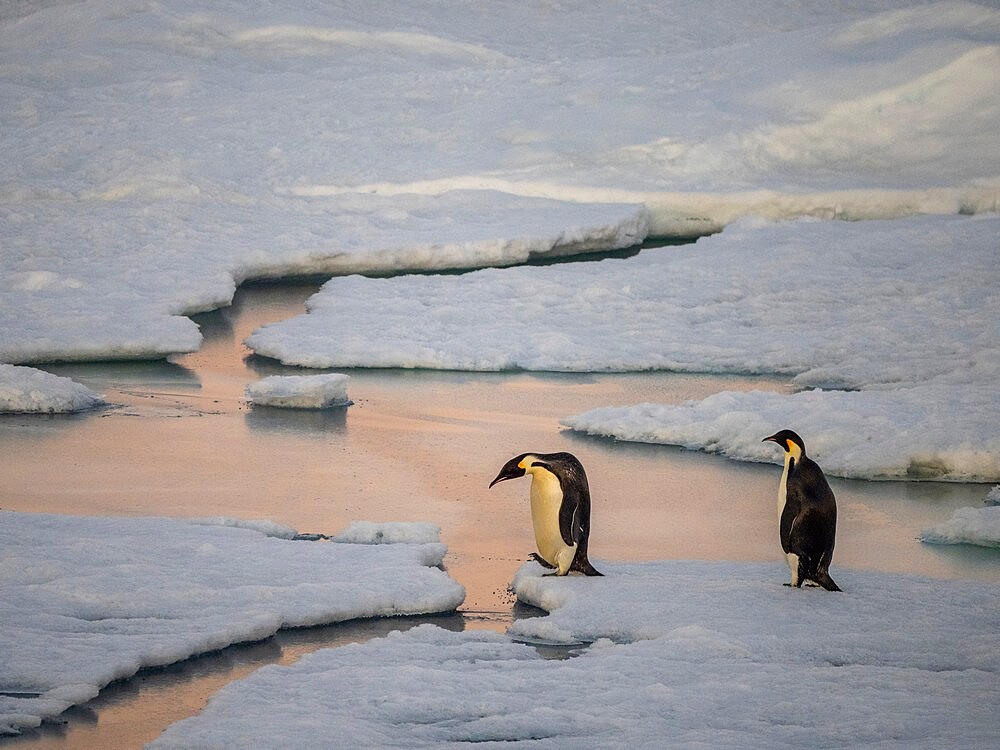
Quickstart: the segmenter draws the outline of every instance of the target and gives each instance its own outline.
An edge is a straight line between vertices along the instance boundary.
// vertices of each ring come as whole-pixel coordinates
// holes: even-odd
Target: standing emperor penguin
[[[532,554],[533,558],[544,566],[553,569],[555,575],[563,576],[574,570],[589,576],[602,576],[587,560],[591,505],[589,487],[584,469],[578,458],[567,452],[547,454],[524,453],[513,458],[504,465],[497,476],[490,484],[490,489],[499,482],[531,475],[530,503],[532,520],[538,554]]]
[[[777,507],[781,545],[791,571],[791,586],[799,587],[806,581],[811,581],[830,591],[841,591],[827,572],[833,556],[836,532],[837,512],[835,497],[820,467],[806,455],[803,439],[792,430],[782,430],[774,435],[764,438],[762,442],[773,441],[785,450],[783,473],[779,485]]]

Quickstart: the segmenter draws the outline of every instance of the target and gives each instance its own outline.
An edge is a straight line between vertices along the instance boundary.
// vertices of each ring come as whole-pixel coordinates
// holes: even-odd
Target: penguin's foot
[[[825,589],[829,591],[842,591],[825,570],[818,577],[817,583]]]
[[[538,553],[531,553],[528,559],[536,562],[545,568],[552,570],[556,569],[556,566],[543,559]]]

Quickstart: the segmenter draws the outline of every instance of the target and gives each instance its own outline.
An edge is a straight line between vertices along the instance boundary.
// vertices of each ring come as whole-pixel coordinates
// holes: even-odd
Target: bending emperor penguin
[[[589,487],[584,469],[578,458],[567,452],[547,454],[524,453],[513,458],[504,465],[497,476],[490,484],[491,488],[499,482],[531,475],[530,503],[532,520],[538,554],[532,554],[533,558],[545,567],[555,569],[555,575],[563,576],[574,570],[589,576],[602,576],[587,560],[591,507]]]
[[[836,532],[837,512],[835,497],[820,467],[806,455],[803,440],[792,430],[782,430],[774,435],[764,438],[762,442],[773,441],[785,450],[783,473],[779,485],[777,506],[781,544],[791,571],[791,586],[799,587],[806,581],[811,581],[830,591],[841,591],[827,572],[833,556]]]

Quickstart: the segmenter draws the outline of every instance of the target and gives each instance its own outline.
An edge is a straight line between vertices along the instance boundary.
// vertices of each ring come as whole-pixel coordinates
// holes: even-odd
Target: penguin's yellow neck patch
[[[526,471],[530,469],[534,463],[535,457],[529,455],[522,459],[519,463],[517,467]]]
[[[791,458],[797,459],[802,455],[802,451],[798,444],[791,440],[786,440],[787,450],[786,457]]]

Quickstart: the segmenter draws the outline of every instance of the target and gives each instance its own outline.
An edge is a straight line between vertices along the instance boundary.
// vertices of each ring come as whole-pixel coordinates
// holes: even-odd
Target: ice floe
[[[633,747],[796,748],[862,746],[911,748],[978,747],[993,741],[998,700],[1000,590],[995,586],[931,580],[906,576],[840,571],[845,593],[784,587],[782,566],[739,563],[669,562],[623,565],[604,562],[606,578],[545,577],[533,562],[520,570],[514,585],[520,599],[553,609],[550,615],[517,620],[511,630],[515,637],[592,644],[575,658],[547,660],[531,647],[489,632],[453,633],[427,625],[364,644],[316,652],[289,666],[270,666],[222,689],[199,715],[173,725],[151,745],[155,748],[220,747],[252,743],[271,746],[324,747],[333,742],[359,747],[452,747],[471,742],[498,748],[517,741],[536,748]]]
[[[0,733],[33,726],[95,696],[107,683],[131,676],[144,667],[164,665],[235,643],[266,638],[282,627],[310,626],[359,618],[454,611],[464,599],[464,589],[439,568],[446,550],[421,528],[417,535],[424,543],[379,545],[289,541],[252,528],[236,528],[215,518],[193,522],[160,518],[75,517],[2,511],[0,515],[0,728]]]
[[[266,377],[247,385],[245,391],[248,400],[252,405],[286,408],[309,409],[321,409],[347,406],[351,403],[347,393],[348,374],[324,374],[322,375],[282,376],[278,375]]]
[[[940,544],[969,544],[987,547],[1000,547],[1000,505],[989,505],[981,508],[969,507],[956,509],[949,520],[936,526],[924,530],[921,534],[921,540],[927,543]]]
[[[982,381],[1000,371],[1000,308],[990,300],[998,278],[996,259],[1000,222],[997,218],[926,217],[909,220],[853,223],[806,221],[783,224],[743,223],[693,245],[645,251],[634,258],[536,268],[490,269],[458,276],[412,276],[391,279],[333,278],[308,303],[308,314],[260,328],[247,341],[253,350],[287,363],[315,367],[386,366],[478,370],[635,371],[657,369],[693,371],[789,374],[802,386],[899,386],[939,380],[957,384]]]
[[[101,395],[70,379],[29,367],[0,364],[0,413],[64,413],[81,411],[105,404]]]
[[[849,391],[808,390],[789,395],[759,391],[718,393],[699,401],[673,405],[648,403],[621,407],[602,407],[563,419],[563,424],[577,431],[628,441],[676,445],[716,453],[738,460],[782,463],[783,455],[773,445],[760,443],[763,437],[790,426],[804,438],[807,450],[828,474],[853,478],[882,479],[980,481],[1000,478],[1000,436],[996,429],[996,390],[985,383],[972,387],[943,385],[881,390]]]

